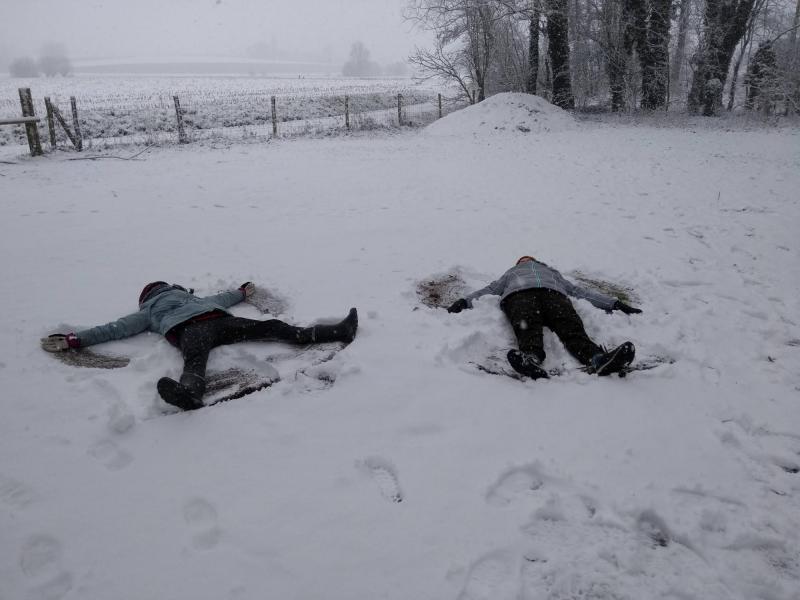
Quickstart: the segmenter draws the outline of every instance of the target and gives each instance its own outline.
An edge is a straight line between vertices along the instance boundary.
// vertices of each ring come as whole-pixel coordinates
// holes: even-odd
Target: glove
[[[642,310],[637,308],[632,307],[621,301],[617,300],[611,310],[618,310],[626,314],[637,314],[642,313]]]
[[[469,309],[470,308],[468,304],[466,299],[462,298],[455,301],[451,306],[447,308],[448,313],[458,313],[465,309]]]
[[[80,341],[74,333],[67,334],[54,334],[41,339],[41,346],[45,351],[54,353],[64,351],[71,349],[76,349],[80,347]]]
[[[248,281],[242,284],[238,289],[242,291],[245,298],[248,298],[254,294],[256,288],[253,283]]]

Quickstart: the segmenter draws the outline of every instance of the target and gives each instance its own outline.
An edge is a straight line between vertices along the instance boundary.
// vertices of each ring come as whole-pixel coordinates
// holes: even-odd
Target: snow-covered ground
[[[134,160],[70,161],[67,152],[36,159],[4,154],[0,166],[2,241],[0,341],[0,598],[93,599],[576,599],[800,599],[800,202],[800,135],[797,130],[724,131],[698,124],[691,129],[573,123],[555,108],[537,104],[547,125],[527,132],[515,126],[533,115],[511,97],[488,114],[480,104],[441,120],[429,132],[154,149]],[[180,356],[161,338],[151,333],[96,349],[133,358],[129,367],[108,371],[69,367],[41,351],[37,339],[49,332],[103,323],[134,310],[142,284],[158,278],[210,293],[251,280],[288,300],[281,317],[298,325],[360,309],[358,339],[324,366],[332,387],[276,364],[283,380],[262,392],[197,412],[166,415],[154,387],[158,376],[179,374]],[[552,336],[546,338],[549,366],[566,365],[568,373],[548,381],[524,382],[480,373],[468,363],[513,342],[495,296],[458,315],[419,305],[416,285],[441,274],[458,272],[473,289],[500,275],[522,254],[532,254],[558,268],[631,287],[642,315],[605,314],[583,301],[574,301],[591,335],[606,345],[632,339],[640,357],[667,356],[676,362],[622,378],[599,379],[573,369],[574,363]],[[214,351],[209,368],[233,363],[254,367],[285,346],[247,343]],[[239,305],[235,314],[262,318],[252,306]],[[486,133],[485,120],[509,127]]]

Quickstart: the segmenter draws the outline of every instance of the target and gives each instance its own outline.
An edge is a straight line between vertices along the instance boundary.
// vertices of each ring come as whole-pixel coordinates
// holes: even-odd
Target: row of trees
[[[366,77],[383,75],[394,76],[400,76],[407,75],[409,70],[407,64],[400,62],[392,63],[383,67],[371,59],[370,52],[362,42],[358,41],[351,45],[351,47],[348,59],[342,68],[342,75],[349,77]]]
[[[599,101],[614,111],[633,109],[657,110],[684,103],[690,111],[711,115],[723,108],[723,91],[728,90],[727,109],[733,109],[743,67],[746,92],[744,107],[772,110],[777,106],[800,113],[800,59],[797,40],[800,15],[800,0],[408,0],[406,18],[435,35],[433,48],[418,48],[409,60],[427,77],[442,76],[456,83],[468,97],[476,91],[480,100],[489,92],[518,91],[547,94],[556,105],[567,108]]]
[[[12,77],[37,77],[41,74],[50,77],[58,75],[66,76],[72,73],[72,66],[65,47],[61,44],[52,43],[44,46],[38,59],[30,57],[20,57],[11,61],[8,66],[9,72]]]

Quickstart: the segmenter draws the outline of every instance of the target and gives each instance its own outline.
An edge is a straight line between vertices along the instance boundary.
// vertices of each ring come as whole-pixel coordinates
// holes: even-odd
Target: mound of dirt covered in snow
[[[575,120],[569,113],[538,96],[520,93],[502,93],[490,97],[483,101],[452,113],[426,127],[426,133],[438,136],[482,135],[509,132],[521,135],[573,129],[577,126]]]

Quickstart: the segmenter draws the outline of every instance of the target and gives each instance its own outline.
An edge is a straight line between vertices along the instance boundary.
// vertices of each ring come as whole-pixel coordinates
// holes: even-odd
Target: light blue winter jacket
[[[611,310],[617,299],[600,292],[581,287],[567,280],[556,270],[543,263],[533,260],[517,265],[505,272],[502,276],[485,287],[470,294],[465,298],[471,307],[473,300],[488,294],[501,296],[501,300],[516,292],[529,289],[542,288],[552,289],[566,295],[585,299],[597,307],[606,310]]]
[[[184,290],[169,288],[157,294],[142,304],[139,311],[107,324],[80,331],[76,334],[82,347],[125,338],[147,331],[157,332],[163,335],[175,326],[196,316],[217,310],[227,312],[225,309],[244,300],[244,293],[238,289],[203,298],[197,297]]]

